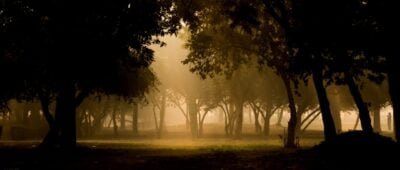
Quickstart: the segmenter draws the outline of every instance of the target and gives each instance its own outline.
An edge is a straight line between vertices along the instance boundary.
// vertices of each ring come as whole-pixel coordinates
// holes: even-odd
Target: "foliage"
[[[140,0],[134,1],[87,1],[83,2],[65,1],[29,1],[19,0],[17,1],[5,1],[1,11],[1,58],[7,72],[1,71],[10,78],[12,86],[18,87],[22,86],[28,90],[36,91],[53,89],[57,90],[64,81],[70,81],[80,90],[97,91],[106,93],[129,94],[136,96],[145,90],[154,80],[152,73],[145,68],[153,61],[153,52],[146,46],[152,43],[163,44],[158,39],[154,39],[154,36],[174,33],[179,27],[178,23],[173,16],[172,1],[144,1]],[[130,92],[121,91],[128,78],[128,85],[136,85]],[[22,89],[11,88],[7,91],[18,92]],[[22,90],[23,94],[29,93]]]

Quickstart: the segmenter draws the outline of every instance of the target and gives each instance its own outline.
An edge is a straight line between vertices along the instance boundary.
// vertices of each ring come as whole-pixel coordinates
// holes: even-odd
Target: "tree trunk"
[[[388,72],[388,76],[389,92],[391,99],[392,106],[393,110],[393,118],[394,130],[395,136],[397,143],[400,143],[400,97],[400,89],[399,91],[400,84],[398,81],[398,77],[395,71],[393,70],[392,70]]]
[[[387,127],[390,132],[392,129],[392,117],[390,111],[387,116]]]
[[[188,98],[189,115],[190,123],[191,134],[193,139],[197,138],[198,136],[198,130],[197,109],[195,100],[191,98]]]
[[[40,147],[48,148],[52,148],[56,147],[59,143],[59,127],[55,122],[55,121],[49,109],[49,101],[48,96],[47,96],[40,94],[40,100],[43,114],[47,122],[49,129],[49,130],[46,135],[42,141],[40,145]]]
[[[301,124],[301,128],[311,117],[315,116],[315,114],[319,113],[317,112],[321,110],[320,109],[318,106],[318,108],[314,110],[310,113],[302,120],[300,124]]]
[[[259,112],[255,110],[254,111],[254,118],[255,132],[257,133],[261,133],[261,126],[259,120]]]
[[[42,96],[41,95],[40,100],[42,111],[47,123],[48,123],[49,129],[53,128],[53,127],[55,124],[54,118],[53,117],[51,113],[50,114],[49,105],[50,105],[48,97]]]
[[[134,102],[133,105],[132,120],[132,129],[133,135],[138,135],[138,114],[139,110],[138,103]]]
[[[49,96],[42,93],[40,93],[39,96],[39,98],[43,114],[48,125],[49,129],[49,131],[42,142],[43,145],[46,142],[54,143],[55,142],[46,141],[46,138],[51,138],[50,137],[50,132],[53,129],[57,131],[59,131],[60,130],[56,130],[54,117],[52,115],[50,112],[49,107],[50,103]],[[52,138],[53,138],[57,136],[53,131],[51,139]]]
[[[237,138],[241,138],[242,133],[243,119],[243,102],[241,100],[237,100],[235,106],[236,104],[236,108],[235,113],[237,117],[236,118],[235,136]]]
[[[200,120],[199,123],[198,128],[199,126],[198,136],[201,137],[202,137],[203,133],[203,121]]]
[[[75,88],[73,83],[69,82],[64,82],[58,95],[56,101],[56,110],[55,119],[56,123],[60,125],[60,143],[62,148],[66,149],[71,148],[75,148],[76,146],[76,109],[75,92],[76,94]]]
[[[307,124],[303,127],[302,132],[306,132],[305,131],[311,124],[321,113],[322,112],[316,112],[315,114]]]
[[[379,106],[375,106],[374,108],[373,106],[373,111],[374,125],[373,127],[375,132],[379,133],[383,130],[381,130],[380,115],[380,108]]]
[[[112,115],[112,120],[113,128],[114,136],[118,136],[118,127],[116,119],[116,113],[117,115],[116,110],[118,109],[114,108]]]
[[[204,122],[205,118],[209,111],[205,111],[203,115],[202,116],[199,111],[199,117],[200,118],[199,123],[199,133],[198,131],[199,136],[202,136],[203,134],[203,130]]]
[[[87,127],[86,128],[87,134],[85,135],[90,136],[92,134],[92,130],[91,132],[93,126],[93,122],[91,117],[91,113],[89,111],[88,114],[84,114],[87,116]]]
[[[263,134],[265,136],[269,136],[270,134],[270,120],[271,116],[269,116],[273,114],[269,113],[266,113],[266,115],[264,119]]]
[[[368,133],[372,133],[373,131],[373,129],[371,123],[371,119],[370,119],[368,107],[366,105],[363,100],[360,92],[359,89],[354,81],[352,77],[349,73],[346,73],[345,75],[345,79],[348,86],[351,94],[354,100],[359,111],[361,126],[363,131]]]
[[[248,112],[249,124],[252,124],[253,123],[251,111],[252,111],[251,108],[249,108],[247,114]]]
[[[357,116],[355,124],[353,128],[353,130],[357,130],[356,129],[359,123],[360,117],[358,113]]]
[[[120,121],[120,125],[121,129],[123,129],[124,131],[125,127],[125,122],[126,122],[125,118],[125,114],[121,109],[120,116],[121,116]]]
[[[156,133],[158,134],[159,128],[159,123],[158,122],[156,110],[157,107],[154,103],[153,106],[153,115],[155,126]]]
[[[234,131],[233,131],[234,129],[237,117],[235,107],[233,103],[231,101],[228,107],[229,107],[227,114],[228,112],[228,135],[231,136],[233,135]]]
[[[296,147],[295,138],[296,137],[295,130],[297,118],[297,116],[294,98],[290,81],[286,74],[281,76],[282,77],[286,91],[289,103],[290,115],[290,119],[288,123],[288,134],[287,139],[285,145],[285,147],[290,148],[292,148]]]
[[[165,130],[165,120],[166,104],[166,95],[165,91],[163,91],[162,96],[161,106],[160,111],[160,116],[158,134],[157,134],[159,139],[162,135]]]
[[[278,126],[282,127],[282,123],[283,113],[284,109],[282,108],[280,112],[278,114],[278,119],[275,125]]]
[[[336,132],[340,133],[342,130],[342,126],[341,119],[340,110],[336,108],[332,108],[332,116],[335,124],[336,130]]]
[[[332,116],[330,108],[330,105],[323,82],[322,74],[322,70],[314,70],[312,76],[313,74],[313,81],[317,94],[320,106],[320,107],[323,123],[325,140],[329,140],[336,136],[336,130],[334,122]]]
[[[260,113],[255,102],[251,102],[250,105],[250,109],[251,107],[254,116],[254,120],[255,132],[257,133],[262,134],[262,128],[259,121],[259,117]]]
[[[229,131],[228,126],[229,128],[229,121],[228,114],[229,113],[225,112],[224,127],[225,131],[225,135],[228,136],[229,136]]]

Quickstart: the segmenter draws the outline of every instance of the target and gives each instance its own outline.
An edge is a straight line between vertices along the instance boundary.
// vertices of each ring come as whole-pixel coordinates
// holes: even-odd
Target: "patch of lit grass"
[[[95,148],[101,148],[132,149],[158,149],[179,150],[183,149],[188,150],[210,150],[227,151],[225,150],[234,151],[259,150],[272,150],[279,149],[283,147],[283,142],[279,139],[273,139],[265,140],[261,139],[253,140],[244,139],[240,140],[232,139],[197,139],[193,140],[189,139],[160,139],[156,140],[148,139],[141,139],[137,140],[85,140],[79,141],[80,145]],[[320,139],[300,139],[300,147],[310,147],[320,143]]]

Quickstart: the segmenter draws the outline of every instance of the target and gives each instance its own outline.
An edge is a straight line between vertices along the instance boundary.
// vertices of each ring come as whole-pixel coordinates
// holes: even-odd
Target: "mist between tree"
[[[397,46],[390,42],[398,38],[398,27],[387,22],[396,19],[386,13],[389,2],[363,0],[341,1],[325,1],[311,0],[307,2],[246,0],[228,1],[139,0],[117,1],[106,0],[100,2],[50,1],[0,0],[0,75],[7,83],[0,83],[1,140],[40,140],[40,148],[76,148],[76,142],[88,140],[155,139],[189,139],[193,141],[201,139],[272,140],[288,148],[295,148],[308,139],[313,139],[315,143],[334,140],[341,133],[352,130],[359,130],[368,135],[384,135],[400,141],[399,95]]]
[[[246,143],[256,145],[281,146],[288,127],[290,116],[286,94],[282,79],[269,68],[259,68],[254,60],[242,65],[230,73],[203,78],[191,72],[189,66],[182,63],[190,52],[185,46],[187,32],[181,30],[179,36],[169,36],[161,38],[167,45],[162,47],[154,45],[150,48],[154,50],[155,60],[150,66],[150,70],[156,78],[154,83],[146,92],[143,97],[130,99],[113,95],[91,95],[84,100],[77,109],[76,124],[78,141],[93,143],[103,140],[107,142],[142,144],[161,146],[187,147],[194,146],[200,147],[214,145],[221,143],[232,143],[223,139],[240,139],[244,140],[235,144],[240,146]],[[39,100],[25,101],[20,101],[13,99],[8,102],[8,109],[2,112],[2,140],[42,140],[49,129]],[[308,147],[323,140],[322,136],[323,126],[317,97],[313,85],[302,82],[297,82],[296,87],[292,85],[298,113],[296,129],[297,138],[304,138],[302,142]],[[327,88],[327,92],[337,132],[361,129],[356,106],[349,91],[345,86],[332,85]],[[370,103],[375,131],[390,135],[392,131],[391,110],[387,97],[381,97],[383,92],[387,90],[387,84],[378,85],[363,79],[363,87],[361,91],[365,101]],[[55,107],[55,103],[51,103],[48,110],[53,114]],[[320,137],[312,140],[306,139],[316,134]],[[151,142],[156,139],[165,139],[165,141]],[[191,139],[198,139],[196,143]]]

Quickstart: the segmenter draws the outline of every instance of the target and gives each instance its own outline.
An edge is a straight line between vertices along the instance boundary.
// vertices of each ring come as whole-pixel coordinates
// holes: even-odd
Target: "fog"
[[[396,43],[400,37],[396,14],[398,5],[390,1],[357,0],[329,1],[313,0],[302,1],[282,0],[143,0],[61,1],[0,0],[0,119],[0,169],[374,169],[392,169],[399,166],[396,155],[400,152],[400,105],[399,52]]]
[[[83,104],[78,108],[78,115],[77,130],[79,139],[101,138],[103,136],[120,136],[128,138],[139,135],[150,136],[157,136],[157,138],[164,138],[171,134],[178,134],[184,138],[197,138],[208,134],[232,137],[239,134],[257,134],[261,136],[271,136],[275,137],[286,132],[290,115],[282,82],[272,70],[266,69],[258,69],[255,64],[250,62],[227,75],[214,75],[210,77],[201,78],[198,74],[191,72],[189,65],[184,65],[182,61],[189,55],[189,50],[185,46],[186,41],[185,32],[181,31],[177,36],[170,36],[162,37],[161,41],[165,42],[167,46],[151,45],[155,57],[150,69],[155,74],[157,81],[146,93],[144,97],[133,102],[116,96],[103,96],[101,99],[95,95],[85,100]],[[47,128],[38,101],[24,102],[13,100],[9,102],[10,110],[3,112],[1,119],[3,126],[1,140],[40,139],[45,133]],[[322,118],[319,114],[317,101],[312,85],[306,85],[300,82],[296,92],[295,99],[298,109],[303,108],[302,118],[305,122],[301,124],[299,135],[307,131],[323,131]],[[339,131],[361,130],[355,105],[351,100],[349,92],[344,86],[332,85],[327,88],[332,107],[336,107],[339,112],[341,123]],[[390,132],[394,129],[388,126],[388,115],[391,111],[391,107],[386,102],[380,109],[380,131]],[[130,134],[132,127],[132,112],[137,104],[137,130]],[[240,100],[242,125],[238,127],[236,114],[238,105],[235,101]],[[264,127],[265,121],[269,121],[269,127]],[[367,97],[367,101],[375,98]],[[371,93],[364,90],[365,94]],[[193,126],[192,121],[197,121]]]

